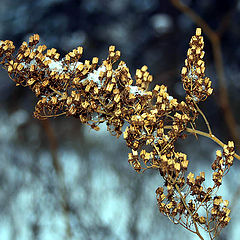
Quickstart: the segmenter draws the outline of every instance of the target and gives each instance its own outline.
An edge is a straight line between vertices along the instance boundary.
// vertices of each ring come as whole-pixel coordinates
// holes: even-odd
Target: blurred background
[[[37,100],[31,91],[22,87],[16,87],[5,72],[1,69],[0,74],[0,240],[51,240],[84,239],[89,240],[164,239],[198,239],[181,227],[173,224],[159,213],[155,196],[155,189],[162,184],[159,174],[154,171],[137,174],[129,165],[127,159],[128,150],[122,138],[116,139],[109,134],[103,124],[99,133],[81,124],[79,120],[62,117],[48,121],[40,121],[33,118],[32,113]],[[133,76],[136,69],[146,64],[154,78],[153,84],[165,84],[172,96],[183,99],[184,93],[180,80],[180,72],[185,60],[189,41],[199,23],[204,27],[206,74],[212,79],[214,94],[206,102],[199,104],[209,121],[215,135],[224,141],[231,140],[239,141],[240,106],[240,1],[206,0],[197,1],[189,0],[180,1],[146,0],[18,0],[0,0],[0,40],[12,40],[17,47],[33,33],[39,33],[42,44],[56,48],[63,55],[77,46],[84,46],[84,60],[96,56],[103,60],[107,55],[109,45],[115,45],[122,54],[121,59],[126,62]],[[208,178],[207,183],[211,184],[211,164],[219,147],[209,140],[201,137],[197,140],[190,135],[187,139],[178,143],[178,149],[188,154],[190,162],[190,170],[196,172],[205,171]],[[219,239],[239,240],[240,220],[239,196],[240,188],[239,177],[240,163],[236,160],[219,193],[229,200],[233,209],[231,222],[223,231]],[[205,130],[204,122],[200,120],[198,129]],[[200,16],[204,22],[196,21],[196,15]]]

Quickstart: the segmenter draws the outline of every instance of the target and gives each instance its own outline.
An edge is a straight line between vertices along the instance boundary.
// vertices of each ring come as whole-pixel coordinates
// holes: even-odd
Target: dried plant
[[[212,94],[211,81],[205,75],[204,50],[203,52],[204,43],[200,28],[196,28],[196,33],[191,39],[184,66],[181,72],[183,86],[186,93],[185,101],[180,102],[168,94],[166,85],[156,85],[151,92],[148,88],[153,79],[147,70],[147,65],[136,71],[134,81],[125,62],[121,61],[116,68],[112,67],[120,59],[120,51],[116,51],[114,46],[110,46],[107,59],[98,64],[98,58],[94,57],[91,61],[79,62],[83,52],[82,46],[73,50],[60,60],[60,55],[54,48],[49,49],[44,45],[39,45],[39,35],[35,34],[29,38],[29,43],[23,42],[16,54],[14,54],[15,48],[12,42],[8,40],[0,42],[0,62],[7,71],[11,79],[18,85],[31,88],[39,100],[35,107],[34,116],[39,119],[45,119],[62,115],[75,117],[95,130],[99,130],[99,123],[106,123],[109,132],[118,137],[122,135],[131,151],[128,156],[128,160],[132,167],[139,173],[143,172],[148,169],[157,169],[164,180],[164,185],[156,189],[156,196],[160,212],[168,217],[173,223],[181,225],[188,230],[198,235],[200,239],[203,239],[199,229],[204,229],[213,240],[230,221],[230,210],[228,206],[229,202],[216,194],[222,183],[223,176],[227,174],[233,163],[234,156],[240,160],[240,156],[234,152],[234,143],[230,140],[227,145],[223,143],[213,135],[209,124],[204,114],[200,109],[198,104]],[[186,137],[186,132],[207,137],[211,139],[221,146],[223,150],[217,150],[215,160],[212,165],[213,172],[212,177],[213,182],[211,186],[204,186],[205,173],[203,172],[196,176],[191,172],[187,173],[189,161],[186,154],[175,151],[175,144],[178,139]],[[208,133],[195,129],[197,118],[202,116],[208,128]]]

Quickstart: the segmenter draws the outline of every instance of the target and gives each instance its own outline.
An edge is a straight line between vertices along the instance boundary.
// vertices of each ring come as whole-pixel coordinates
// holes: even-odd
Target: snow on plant
[[[29,38],[29,43],[23,42],[16,54],[14,44],[8,40],[0,42],[0,63],[7,71],[11,79],[18,85],[30,88],[39,100],[35,107],[34,117],[42,119],[64,115],[68,117],[73,116],[94,129],[99,131],[99,124],[105,122],[110,133],[118,137],[122,135],[131,151],[128,157],[129,164],[139,173],[151,169],[158,170],[164,181],[164,185],[156,189],[156,196],[160,212],[168,217],[173,223],[181,225],[185,228],[203,238],[199,230],[201,228],[208,232],[211,239],[215,238],[219,233],[230,221],[230,212],[227,201],[215,194],[222,183],[223,177],[229,170],[233,163],[234,157],[240,158],[234,151],[234,143],[230,140],[227,145],[223,143],[213,135],[209,124],[204,114],[199,108],[198,103],[207,99],[213,92],[210,79],[205,76],[205,68],[203,47],[204,43],[200,28],[196,28],[196,33],[191,39],[184,66],[181,72],[183,86],[186,93],[185,101],[179,101],[168,94],[166,85],[157,85],[151,90],[147,89],[153,78],[147,70],[147,65],[136,70],[135,81],[131,76],[129,70],[125,62],[120,61],[117,67],[113,67],[120,58],[120,51],[116,51],[114,46],[110,46],[108,56],[102,63],[98,63],[98,57],[83,62],[79,62],[83,52],[83,48],[79,47],[68,53],[64,58],[60,59],[60,55],[54,48],[49,49],[44,45],[39,45],[39,35],[35,34]],[[212,186],[204,186],[205,173],[201,172],[197,175],[188,171],[189,161],[186,154],[175,151],[175,144],[178,139],[186,137],[186,132],[207,137],[219,144],[223,149],[216,152],[216,158],[212,165]],[[195,122],[199,116],[203,117],[209,132],[203,132],[194,128]]]

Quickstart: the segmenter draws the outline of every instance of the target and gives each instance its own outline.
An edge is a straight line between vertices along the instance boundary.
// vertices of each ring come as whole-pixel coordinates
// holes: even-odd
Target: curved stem
[[[223,148],[226,144],[225,144],[215,136],[212,134],[204,132],[199,130],[188,128],[186,128],[186,131],[190,133],[195,135],[196,134],[206,137],[214,141],[215,142]],[[234,153],[234,157],[239,160],[240,160],[240,156],[236,153]],[[172,129],[172,126],[164,126],[165,129]]]
[[[206,124],[210,135],[212,135],[212,131],[209,123],[205,115],[201,110],[198,105],[194,102],[195,105],[198,111],[202,116]]]
[[[190,128],[186,128],[186,131],[190,133],[195,134],[195,133],[199,135],[204,136],[211,139],[212,140],[222,147],[223,147],[227,144],[225,144],[220,140],[212,134],[208,133],[198,130],[194,130]],[[236,153],[234,153],[234,157],[238,159],[239,160],[240,160],[240,156]]]
[[[44,117],[49,118],[54,117],[58,117],[59,116],[67,114],[65,113],[67,112],[63,112],[58,114],[52,115],[46,115],[41,117]]]

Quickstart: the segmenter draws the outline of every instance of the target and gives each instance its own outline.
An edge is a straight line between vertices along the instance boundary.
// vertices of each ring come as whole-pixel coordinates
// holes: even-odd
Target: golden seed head
[[[95,56],[92,60],[93,65],[94,64],[97,64],[98,62],[98,58],[96,57]]]
[[[143,67],[142,65],[141,71],[146,72],[148,68],[145,64]]]
[[[199,36],[201,35],[201,28],[197,28],[196,31],[196,35]]]
[[[181,73],[183,75],[185,75],[187,72],[187,68],[185,67],[183,67]]]
[[[116,51],[115,50],[115,45],[114,47],[113,45],[109,47],[109,51],[112,52]]]

